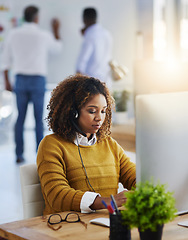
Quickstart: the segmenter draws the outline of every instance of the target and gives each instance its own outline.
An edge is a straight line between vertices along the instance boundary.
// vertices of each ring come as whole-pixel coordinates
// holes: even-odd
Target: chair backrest
[[[24,165],[20,166],[20,175],[21,185],[22,195],[23,209],[24,219],[38,216],[43,215],[44,205],[44,201],[43,196],[41,191],[41,187],[36,164],[27,164],[29,165]]]

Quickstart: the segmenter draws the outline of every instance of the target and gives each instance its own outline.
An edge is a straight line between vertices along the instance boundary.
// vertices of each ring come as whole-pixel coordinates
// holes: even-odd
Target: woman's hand
[[[90,207],[93,211],[94,210],[104,209],[105,207],[102,202],[102,200],[104,200],[108,206],[109,205],[111,204],[111,198],[109,197],[103,197],[97,196],[94,202],[93,203]],[[118,207],[121,207],[123,203],[124,204],[126,202],[126,198],[124,193],[128,191],[126,190],[123,191],[115,195],[114,194],[114,198]]]
[[[125,203],[127,198],[126,199],[125,192],[127,192],[127,190],[125,190],[121,192],[115,195],[114,194],[114,198],[118,207],[120,207]]]

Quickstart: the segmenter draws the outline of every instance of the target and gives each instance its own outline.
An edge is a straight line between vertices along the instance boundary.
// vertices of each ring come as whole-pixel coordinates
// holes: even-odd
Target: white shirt
[[[93,212],[90,207],[93,203],[96,197],[101,195],[98,193],[92,192],[86,191],[88,192],[85,192],[81,200],[80,206],[81,212],[82,213],[86,213]],[[81,145],[87,146],[94,145],[96,142],[97,141],[96,134],[93,134],[93,136],[89,141],[88,138],[83,136],[84,135],[78,134],[76,136],[76,140],[75,138],[74,142],[78,147],[78,144]]]
[[[89,146],[94,145],[96,143],[97,139],[95,132],[90,140],[88,140],[88,138],[79,133],[76,134],[76,140],[75,138],[74,142],[78,147],[78,143],[80,145]]]
[[[46,76],[47,74],[47,67],[48,55],[51,51],[51,53],[55,53],[60,52],[61,48],[62,48],[62,44],[61,40],[56,40],[53,34],[47,31],[40,29],[36,23],[30,23],[26,22],[20,27],[11,30],[5,42],[2,59],[2,63],[1,70],[7,70],[11,68],[15,74],[35,75]]]
[[[94,24],[89,27],[86,30],[84,34],[84,38],[80,53],[77,62],[76,68],[77,72],[88,75],[89,76],[97,78],[104,82],[106,82],[108,87],[110,88],[111,86],[111,81],[110,72],[109,61],[112,60],[112,38],[110,33],[100,25],[98,24]]]

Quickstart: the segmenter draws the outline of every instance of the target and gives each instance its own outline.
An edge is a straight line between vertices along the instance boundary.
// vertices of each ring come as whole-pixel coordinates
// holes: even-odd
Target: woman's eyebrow
[[[90,105],[86,107],[91,107],[98,108],[98,106],[94,105]],[[107,108],[107,106],[102,107],[105,108]]]

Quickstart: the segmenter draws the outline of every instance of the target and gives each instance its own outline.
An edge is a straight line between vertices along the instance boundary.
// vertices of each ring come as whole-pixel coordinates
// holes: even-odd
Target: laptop
[[[136,172],[137,182],[151,180],[152,176],[155,182],[160,181],[161,184],[167,184],[167,191],[173,191],[176,202],[176,207],[178,211],[178,214],[183,214],[188,212],[188,133],[188,92],[178,92],[174,93],[166,93],[139,95],[136,98]]]

